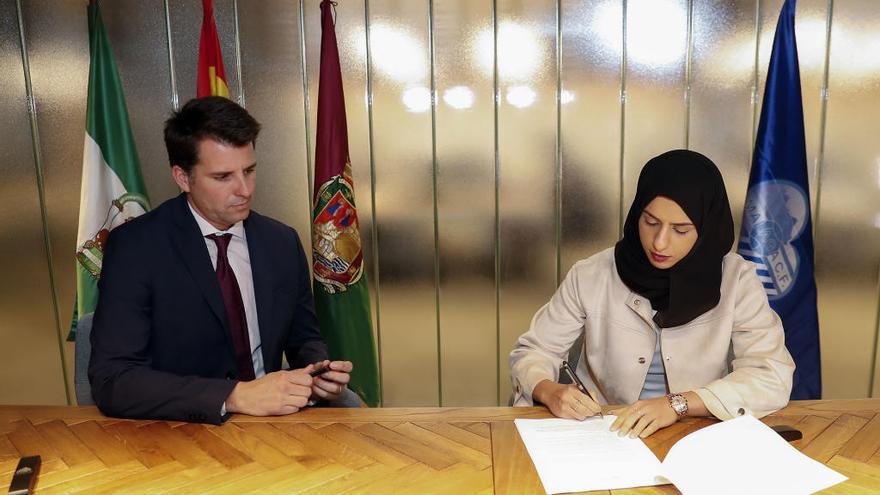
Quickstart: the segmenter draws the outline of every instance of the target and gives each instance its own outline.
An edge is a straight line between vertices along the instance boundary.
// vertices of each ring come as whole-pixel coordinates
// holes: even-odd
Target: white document
[[[673,483],[685,495],[711,495],[772,493],[784,495],[809,494],[840,483],[848,478],[799,452],[770,428],[751,416],[744,416],[701,429],[679,440],[661,463],[640,439],[622,438],[609,430],[615,416],[580,421],[560,419],[531,420],[517,419],[515,424],[548,494],[595,490],[606,490]]]
[[[701,429],[679,440],[670,450],[663,462],[664,473],[684,495],[767,493],[782,495],[807,494],[816,492],[846,480],[846,477],[801,453],[770,428],[752,416],[743,416]]]
[[[551,494],[581,491],[623,488],[664,484],[669,482],[658,477],[661,473],[661,465],[656,457],[641,440],[618,436],[616,432],[610,431],[610,426],[617,417],[607,415],[603,418],[594,417],[581,421],[565,419],[516,419],[515,424],[538,473],[545,490]]]

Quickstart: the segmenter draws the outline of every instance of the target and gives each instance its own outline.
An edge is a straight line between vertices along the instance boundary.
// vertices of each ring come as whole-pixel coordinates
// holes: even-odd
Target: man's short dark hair
[[[211,139],[221,143],[238,147],[254,143],[260,130],[260,124],[241,106],[227,98],[216,96],[210,96],[190,100],[178,111],[174,112],[170,118],[165,122],[164,137],[169,160],[171,166],[178,165],[189,174],[198,160],[198,143],[205,139]]]

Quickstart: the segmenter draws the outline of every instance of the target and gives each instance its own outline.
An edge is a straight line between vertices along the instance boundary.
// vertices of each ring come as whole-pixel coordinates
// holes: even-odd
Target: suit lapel
[[[175,206],[173,210],[174,223],[172,236],[172,241],[179,253],[181,259],[198,286],[213,312],[225,330],[228,340],[230,330],[220,288],[210,258],[206,245],[199,228],[188,207],[185,194],[181,194],[175,200]]]
[[[264,365],[268,369],[272,353],[266,344],[273,341],[270,337],[273,330],[270,317],[271,313],[273,298],[271,273],[272,269],[271,255],[269,249],[269,240],[265,238],[265,233],[261,226],[259,215],[252,210],[244,223],[247,239],[248,251],[250,260],[255,299]]]

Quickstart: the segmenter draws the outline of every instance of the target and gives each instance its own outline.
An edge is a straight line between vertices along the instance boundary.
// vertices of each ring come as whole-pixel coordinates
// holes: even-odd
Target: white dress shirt
[[[238,222],[225,231],[219,230],[202,217],[192,206],[188,200],[188,205],[200,229],[211,259],[212,266],[216,269],[218,248],[215,242],[206,236],[213,234],[233,234],[227,249],[227,257],[240,289],[246,317],[255,377],[259,378],[265,375],[256,306],[253,279],[245,228],[242,221]]]

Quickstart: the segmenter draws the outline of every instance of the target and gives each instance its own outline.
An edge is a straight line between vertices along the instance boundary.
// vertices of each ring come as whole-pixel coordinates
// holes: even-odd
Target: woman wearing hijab
[[[734,239],[732,214],[721,174],[712,161],[697,152],[675,149],[650,160],[640,173],[636,194],[626,219],[623,238],[614,246],[574,265],[550,301],[536,313],[529,330],[520,337],[509,358],[516,405],[544,404],[558,417],[582,419],[600,412],[599,404],[622,405],[611,428],[624,435],[645,437],[685,416],[712,416],[724,420],[745,414],[761,417],[785,406],[790,396],[794,363],[786,349],[781,321],[771,309],[754,265],[730,250]],[[561,363],[581,334],[584,342],[576,373],[596,402],[573,386],[557,383]]]

